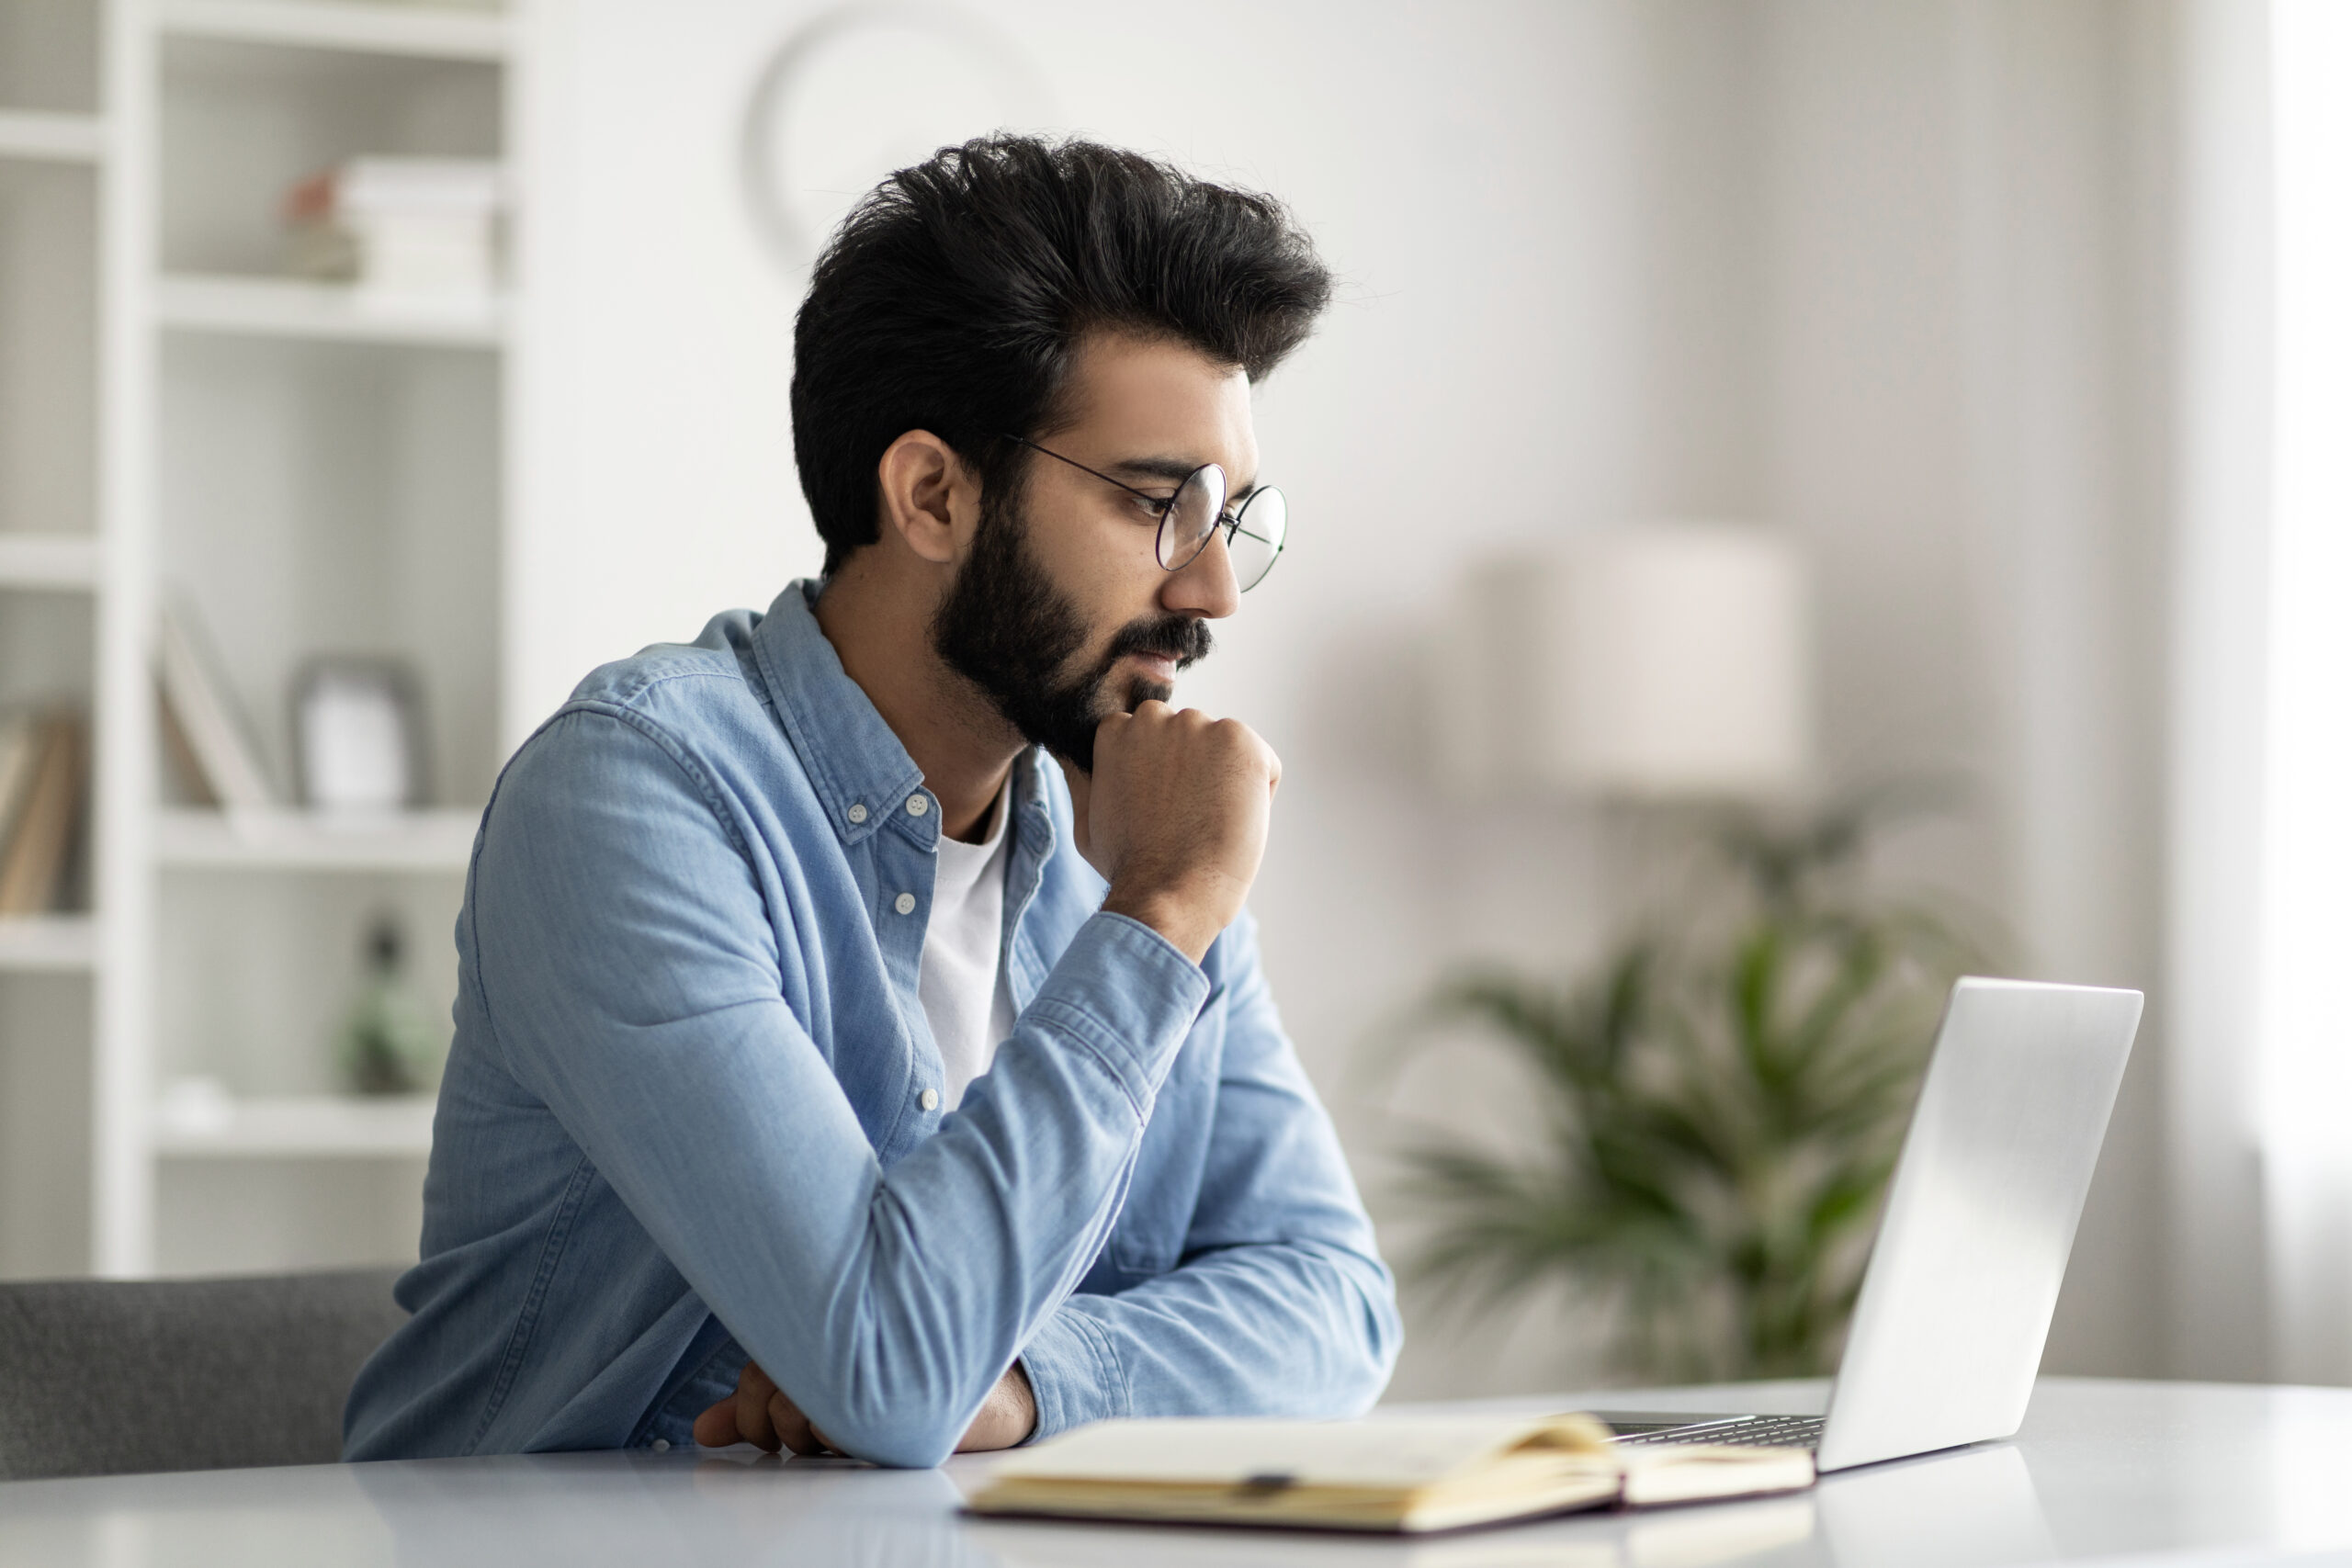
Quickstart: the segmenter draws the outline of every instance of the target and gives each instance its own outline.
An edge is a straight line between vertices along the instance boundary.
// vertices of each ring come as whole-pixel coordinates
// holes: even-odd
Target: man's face
[[[1039,443],[1071,462],[1030,453],[1024,482],[1012,493],[989,496],[971,547],[933,622],[933,644],[945,664],[981,688],[1006,721],[1029,740],[1091,771],[1094,729],[1107,715],[1171,696],[1175,674],[1210,651],[1206,620],[1232,614],[1239,597],[1220,530],[1192,563],[1170,572],[1157,559],[1158,518],[1147,502],[1070,464],[1080,464],[1165,501],[1192,469],[1214,461],[1226,470],[1235,510],[1256,482],[1258,461],[1246,376],[1180,344],[1100,333],[1080,344],[1069,388],[1076,420]]]

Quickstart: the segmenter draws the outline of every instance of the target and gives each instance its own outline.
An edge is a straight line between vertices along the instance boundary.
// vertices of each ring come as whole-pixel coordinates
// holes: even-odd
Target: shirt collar
[[[861,687],[848,676],[812,612],[820,585],[815,580],[797,580],[784,589],[752,634],[752,648],[778,716],[834,829],[845,844],[857,844],[895,817],[923,782],[919,769]]]
[[[813,613],[820,581],[803,578],[786,585],[752,633],[752,645],[773,705],[832,825],[844,845],[860,843],[888,822],[903,818],[905,800],[923,785],[922,773],[865,692],[845,671]],[[1054,840],[1046,756],[1034,745],[1014,761],[1008,803],[1016,851],[1027,850],[1040,861],[1051,855]],[[934,813],[927,815],[916,835],[928,843],[936,829]]]

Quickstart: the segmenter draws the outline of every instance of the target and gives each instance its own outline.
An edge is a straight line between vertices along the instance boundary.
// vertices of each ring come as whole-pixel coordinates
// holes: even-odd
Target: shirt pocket
[[[1197,1203],[1214,1120],[1225,1026],[1222,988],[1212,993],[1156,1098],[1121,1213],[1113,1230],[1107,1250],[1111,1263],[1130,1280],[1157,1276],[1171,1269],[1181,1256]]]

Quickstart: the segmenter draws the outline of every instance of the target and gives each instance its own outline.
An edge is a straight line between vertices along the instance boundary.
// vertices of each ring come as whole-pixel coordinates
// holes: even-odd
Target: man
[[[483,819],[460,919],[457,1032],[437,1111],[421,1261],[396,1291],[413,1317],[363,1369],[345,1413],[348,1456],[365,1458],[749,1440],[915,1466],[1124,1415],[1358,1413],[1384,1386],[1399,1338],[1391,1285],[1329,1123],[1279,1027],[1242,902],[1257,870],[1280,766],[1250,729],[1168,706],[1173,681],[1280,551],[1282,498],[1259,483],[1249,388],[1304,339],[1329,295],[1328,276],[1279,206],[1102,146],[1001,137],[950,150],[888,180],[848,219],[817,267],[796,328],[793,430],[803,484],[828,549],[823,580],[594,673],[508,764]]]

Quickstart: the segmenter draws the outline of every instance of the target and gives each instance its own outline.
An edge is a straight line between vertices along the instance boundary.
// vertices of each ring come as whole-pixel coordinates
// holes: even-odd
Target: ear
[[[895,532],[919,558],[939,565],[949,565],[961,558],[977,526],[979,512],[979,482],[977,475],[944,441],[925,430],[902,433],[884,452],[877,468],[881,520],[885,529]]]

